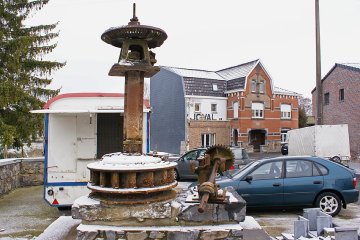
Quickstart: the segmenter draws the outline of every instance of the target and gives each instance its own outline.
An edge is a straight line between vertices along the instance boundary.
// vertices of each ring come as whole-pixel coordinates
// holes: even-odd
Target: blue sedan
[[[355,171],[337,163],[324,159],[316,157],[281,157],[269,159],[258,160],[247,165],[242,169],[216,180],[221,188],[228,187],[234,188],[247,202],[247,206],[252,207],[295,206],[314,206],[319,207],[325,212],[333,216],[337,215],[343,206],[345,209],[347,204],[357,202],[359,197],[359,192],[356,188],[356,180]]]

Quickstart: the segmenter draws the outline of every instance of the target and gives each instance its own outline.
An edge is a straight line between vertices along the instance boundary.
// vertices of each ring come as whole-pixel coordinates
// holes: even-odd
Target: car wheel
[[[179,175],[176,169],[174,169],[174,178],[175,180],[179,180]]]
[[[316,206],[320,208],[321,210],[322,211],[332,216],[335,216],[340,212],[341,208],[341,201],[339,197],[335,194],[330,192],[326,192],[319,195],[316,202]]]

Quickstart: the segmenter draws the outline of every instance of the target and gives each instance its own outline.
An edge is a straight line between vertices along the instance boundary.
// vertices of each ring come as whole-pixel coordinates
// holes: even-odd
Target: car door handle
[[[274,183],[273,185],[274,187],[278,187],[282,185],[279,183]]]
[[[314,181],[313,184],[322,184],[322,181]]]

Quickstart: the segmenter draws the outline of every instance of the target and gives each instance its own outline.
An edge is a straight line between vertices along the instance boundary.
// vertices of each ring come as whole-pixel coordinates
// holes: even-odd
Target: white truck
[[[321,157],[330,159],[336,161],[346,161],[350,160],[350,150],[349,141],[348,124],[343,124],[341,125],[319,125],[297,129],[292,130],[288,131],[288,155],[296,156],[303,155],[308,155]]]

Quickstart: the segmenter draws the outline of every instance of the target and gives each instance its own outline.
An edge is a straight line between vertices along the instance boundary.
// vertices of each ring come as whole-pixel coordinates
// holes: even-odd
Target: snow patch
[[[73,207],[77,207],[78,208],[80,206],[95,206],[100,204],[100,201],[93,199],[88,196],[82,196],[78,198],[74,201],[73,206]]]
[[[118,152],[116,153],[107,154],[102,157],[102,160],[88,165],[88,168],[92,169],[103,170],[145,170],[152,169],[156,170],[157,169],[170,168],[176,166],[176,163],[172,162],[166,162],[161,160],[163,159],[156,157],[144,155],[132,155]]]
[[[39,235],[36,239],[39,240],[49,240],[47,239],[55,240],[59,240],[66,239],[66,238],[71,230],[73,228],[81,223],[81,220],[75,219],[74,219],[70,216],[61,216],[46,228],[43,233]]]

